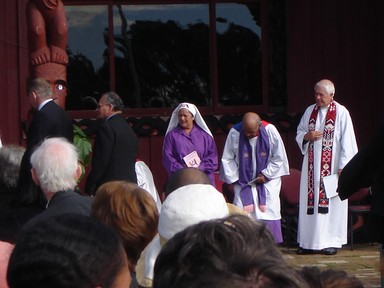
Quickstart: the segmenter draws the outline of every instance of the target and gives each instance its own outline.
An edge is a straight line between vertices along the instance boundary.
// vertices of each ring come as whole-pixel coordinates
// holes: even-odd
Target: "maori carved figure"
[[[68,56],[66,52],[67,38],[67,23],[65,13],[64,6],[61,0],[29,0],[27,6],[28,33],[31,73],[33,78],[42,77],[48,80],[52,83],[53,97],[56,103],[65,109],[65,99],[67,94],[66,75],[66,66],[68,62]]]

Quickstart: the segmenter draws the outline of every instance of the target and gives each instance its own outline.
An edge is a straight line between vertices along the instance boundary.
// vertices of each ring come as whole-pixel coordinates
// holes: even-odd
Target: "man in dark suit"
[[[64,137],[73,143],[73,127],[72,120],[65,111],[54,102],[52,98],[53,92],[50,83],[45,79],[41,78],[37,78],[30,81],[28,85],[28,94],[31,105],[35,112],[32,120],[27,132],[27,148],[21,163],[18,189],[20,195],[17,196],[17,200],[19,204],[35,204],[39,205],[45,201],[44,196],[33,182],[31,176],[30,170],[31,170],[30,158],[32,153],[36,146],[40,144],[45,138],[52,137]]]
[[[122,111],[124,108],[123,100],[114,92],[106,92],[100,99],[98,103],[98,118],[106,119],[100,125],[94,143],[92,163],[92,168],[86,182],[85,192],[90,195],[94,195],[99,186],[106,182],[114,180],[125,180],[136,183],[137,181],[135,170],[135,164],[138,152],[138,140],[134,132],[122,115]]]
[[[89,216],[91,211],[91,207],[93,198],[88,196],[81,195],[74,191],[78,180],[81,175],[82,171],[81,167],[78,162],[78,154],[75,146],[64,138],[54,137],[44,140],[40,146],[35,150],[31,156],[31,162],[32,168],[31,172],[33,181],[42,189],[48,201],[45,210],[30,220],[23,229],[24,229],[39,219],[50,217],[54,215],[61,215],[69,213],[74,214],[79,214]]]
[[[380,243],[381,278],[382,288],[384,281],[384,215],[384,149],[384,125],[382,124],[378,132],[370,143],[356,154],[348,163],[344,168],[339,178],[337,191],[341,200],[345,200],[361,188],[365,187],[370,187],[372,195],[370,212],[368,218],[366,236],[372,242],[376,242]]]
[[[372,195],[371,205],[370,214],[369,212],[367,235],[370,241],[384,244],[384,159],[384,127],[383,125],[379,132],[369,144],[358,152],[348,163],[344,168],[339,178],[337,191],[341,200],[347,199],[361,188],[370,186]]]

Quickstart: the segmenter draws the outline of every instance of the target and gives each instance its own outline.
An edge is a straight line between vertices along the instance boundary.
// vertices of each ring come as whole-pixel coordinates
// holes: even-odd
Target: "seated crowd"
[[[168,179],[165,189],[163,202],[137,184],[124,181],[110,181],[100,186],[94,196],[80,195],[77,185],[81,172],[78,162],[78,153],[74,145],[63,138],[48,138],[31,155],[32,179],[41,189],[48,203],[42,208],[25,205],[12,205],[10,201],[0,216],[0,287],[73,287],[84,288],[107,287],[115,288],[142,287],[167,288],[200,287],[335,287],[363,287],[361,281],[341,271],[328,270],[324,271],[313,267],[305,267],[299,270],[291,266],[286,260],[265,223],[253,219],[241,210],[226,202],[224,196],[212,185],[207,175],[196,168],[184,168],[175,173]],[[20,164],[22,149],[13,149],[14,157],[8,157],[13,163],[3,164],[4,160],[0,159],[0,170],[9,169]],[[2,177],[0,185],[12,189],[12,185],[5,181]],[[0,157],[4,154],[1,150],[9,148],[3,146],[0,150]],[[12,177],[17,177],[17,173],[12,173]]]

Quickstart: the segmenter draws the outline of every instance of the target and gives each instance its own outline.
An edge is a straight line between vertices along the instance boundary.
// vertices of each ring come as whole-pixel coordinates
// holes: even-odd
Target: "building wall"
[[[382,16],[384,11],[384,0],[286,0],[287,18],[287,109],[288,114],[297,115],[303,112],[305,108],[313,102],[313,84],[321,78],[328,78],[334,81],[336,88],[335,99],[348,108],[354,123],[359,146],[361,147],[367,144],[382,121],[382,111],[384,102],[381,84],[384,66],[384,20]],[[26,94],[25,85],[28,74],[25,7],[27,1],[23,0],[14,1],[0,0],[0,57],[1,61],[0,76],[0,132],[4,143],[24,143],[21,126],[26,119],[29,106]],[[166,177],[165,173],[159,161],[162,142],[162,136],[152,136],[140,137],[141,149],[140,157],[148,163],[159,181],[158,188],[161,190]],[[281,131],[287,150],[291,166],[300,169],[302,158],[294,140],[296,128],[292,126],[288,131]],[[221,153],[226,134],[218,132],[214,137]]]
[[[19,51],[27,48],[20,45],[18,30],[19,30],[18,15],[18,1],[10,1],[2,0],[0,3],[0,59],[0,92],[0,134],[4,143],[19,143],[21,135],[20,132],[20,82],[19,59]]]
[[[296,0],[287,2],[287,32],[288,36],[287,57],[288,112],[303,111],[309,104],[313,103],[313,84],[322,78],[328,78],[334,81],[336,87],[335,100],[346,106],[349,110],[354,123],[359,146],[366,145],[383,119],[383,94],[382,90],[383,72],[384,25],[382,15],[384,11],[384,1],[372,0],[368,1],[358,0]]]

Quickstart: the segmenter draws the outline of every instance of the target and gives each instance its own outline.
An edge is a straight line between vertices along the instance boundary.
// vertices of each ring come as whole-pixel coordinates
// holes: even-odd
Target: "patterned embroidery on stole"
[[[329,106],[326,116],[325,123],[322,140],[321,162],[320,173],[320,179],[319,200],[318,213],[328,213],[329,200],[326,195],[322,178],[331,174],[332,150],[334,134],[334,130],[336,115],[336,104],[332,101]],[[313,141],[309,142],[308,155],[308,183],[307,206],[307,214],[314,214],[314,148]],[[315,106],[311,114],[308,127],[309,131],[313,131],[315,130],[317,115],[319,110],[319,106]]]

